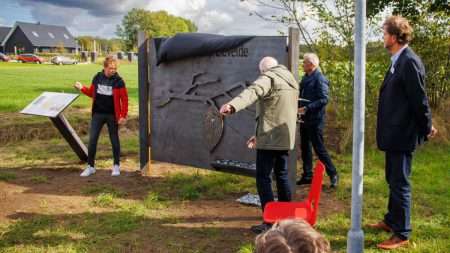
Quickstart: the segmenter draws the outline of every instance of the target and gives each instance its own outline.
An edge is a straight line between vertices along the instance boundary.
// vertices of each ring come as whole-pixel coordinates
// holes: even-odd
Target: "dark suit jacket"
[[[306,114],[302,116],[302,120],[304,121],[303,125],[317,125],[324,122],[326,113],[325,110],[326,105],[328,102],[328,89],[329,81],[325,77],[318,68],[310,75],[304,75],[300,83],[300,97],[311,101],[309,102],[301,102],[299,106],[301,107],[304,106],[307,108]]]
[[[377,143],[380,150],[387,151],[414,151],[417,144],[426,140],[426,136],[431,132],[431,113],[425,89],[425,69],[419,57],[408,47],[401,53],[394,66],[394,73],[388,70],[380,90],[377,120]]]

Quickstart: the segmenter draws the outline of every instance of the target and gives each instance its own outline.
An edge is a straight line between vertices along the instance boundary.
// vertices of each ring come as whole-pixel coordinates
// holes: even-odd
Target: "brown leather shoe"
[[[404,247],[408,245],[409,244],[409,240],[404,240],[395,235],[392,235],[389,239],[377,245],[377,247],[381,249],[388,250],[396,249],[400,247]]]
[[[380,222],[372,224],[368,224],[367,227],[374,229],[382,230],[386,232],[392,232],[392,228],[387,225],[384,221],[380,221]]]

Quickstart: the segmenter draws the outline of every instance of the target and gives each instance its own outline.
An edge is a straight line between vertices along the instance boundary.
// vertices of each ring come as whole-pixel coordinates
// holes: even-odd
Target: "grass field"
[[[247,229],[261,220],[258,208],[240,205],[234,200],[248,192],[255,192],[254,179],[244,177],[161,163],[152,163],[152,175],[145,177],[138,175],[135,171],[138,167],[138,133],[124,128],[121,133],[123,175],[118,178],[110,178],[111,151],[107,135],[102,135],[100,139],[97,165],[100,169],[95,176],[83,180],[78,176],[84,165],[80,164],[65,142],[59,138],[39,140],[31,139],[0,146],[0,252],[192,252],[228,252],[249,253],[253,252],[254,235]],[[413,199],[412,214],[413,233],[411,246],[397,252],[432,253],[448,253],[450,248],[450,189],[450,146],[431,142],[420,148],[414,155],[412,178]],[[0,88],[0,104],[1,126],[16,120],[17,112],[43,91],[54,91],[75,92],[71,85],[77,80],[88,84],[94,74],[101,69],[100,65],[59,66],[9,63],[0,63],[0,76],[3,84]],[[351,174],[351,154],[334,155],[333,159],[341,175],[341,184],[336,192],[325,189],[322,195],[317,229],[326,236],[335,252],[346,252],[346,239],[350,224]],[[387,185],[384,178],[384,153],[368,148],[365,155],[363,224],[380,220],[387,208]],[[122,64],[119,71],[127,82],[132,104],[137,105],[137,66],[133,64]],[[387,238],[388,234],[365,229],[365,252],[381,252],[375,248],[377,243]],[[81,95],[72,107],[87,110],[90,104],[89,99]],[[298,188],[297,199],[304,198],[308,188]],[[39,117],[27,117],[27,120],[49,121]],[[87,136],[82,135],[83,142],[87,142]],[[85,112],[85,120],[89,119],[89,113]]]
[[[0,62],[0,76],[2,85],[0,87],[0,112],[18,112],[40,94],[45,91],[75,93],[79,92],[73,88],[74,81],[79,81],[86,85],[90,84],[94,75],[98,72],[102,70],[102,66],[98,64],[65,65],[61,66],[46,64],[42,65],[34,64],[8,63]],[[127,64],[119,64],[119,74],[125,79],[129,94],[131,104],[137,104],[137,64]],[[87,107],[90,103],[89,98],[82,96],[74,102],[74,107]]]

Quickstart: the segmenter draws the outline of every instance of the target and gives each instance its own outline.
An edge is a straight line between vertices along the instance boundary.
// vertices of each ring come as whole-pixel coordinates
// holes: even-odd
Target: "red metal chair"
[[[301,218],[305,220],[313,227],[316,222],[319,204],[320,196],[325,168],[323,164],[319,161],[317,161],[314,171],[314,175],[312,181],[311,187],[309,192],[308,197],[305,201],[301,202],[270,202],[265,205],[263,216],[264,222],[269,223],[274,223],[280,220],[292,218]]]

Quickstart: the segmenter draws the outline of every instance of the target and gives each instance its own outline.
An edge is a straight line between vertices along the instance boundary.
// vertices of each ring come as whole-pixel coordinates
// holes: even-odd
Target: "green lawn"
[[[399,250],[399,252],[427,252],[431,253],[438,252],[449,252],[450,246],[450,192],[448,187],[450,180],[450,146],[429,143],[423,147],[419,148],[414,155],[412,173],[412,225],[413,231],[411,240],[413,245],[407,249]],[[385,181],[384,168],[384,153],[377,150],[367,150],[365,156],[363,210],[363,224],[376,222],[382,219],[387,207],[388,187]],[[331,216],[319,222],[317,228],[326,234],[334,249],[345,252],[346,240],[347,233],[350,226],[350,210],[348,209]],[[343,186],[338,190],[337,198],[350,205],[351,201],[351,156],[345,154],[345,158],[337,163],[337,168],[342,171],[341,182]],[[388,238],[389,234],[368,229],[364,229],[365,237],[365,252],[381,252],[376,249],[376,244]]]
[[[0,112],[18,112],[40,94],[45,91],[74,93],[78,93],[73,87],[74,81],[79,81],[86,85],[91,83],[93,76],[98,72],[102,70],[102,65],[98,64],[90,64],[68,65],[60,66],[43,64],[45,65],[0,62],[0,78],[1,82],[0,89]],[[131,64],[125,63],[119,65],[119,73],[125,80],[128,90],[130,98],[130,103],[136,105],[138,100],[137,95],[137,64]],[[74,102],[74,107],[87,107],[90,103],[89,98],[82,96]]]

